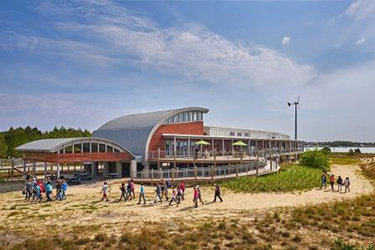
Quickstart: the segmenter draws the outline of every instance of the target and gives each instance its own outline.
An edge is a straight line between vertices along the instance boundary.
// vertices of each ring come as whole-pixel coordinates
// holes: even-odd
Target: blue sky
[[[94,130],[110,119],[124,114],[191,106],[203,106],[212,110],[205,118],[207,125],[227,126],[271,130],[293,134],[293,110],[285,104],[301,95],[300,126],[299,137],[305,140],[342,140],[375,141],[374,97],[375,89],[375,0],[331,1],[126,1],[92,0],[46,1],[3,0],[0,4],[0,130],[5,130],[12,126],[37,126],[44,130],[57,126],[78,127]]]

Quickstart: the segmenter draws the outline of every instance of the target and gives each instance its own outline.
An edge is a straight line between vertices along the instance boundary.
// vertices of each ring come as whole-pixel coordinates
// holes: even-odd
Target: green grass
[[[305,191],[320,186],[320,178],[323,170],[312,168],[296,165],[289,164],[282,167],[280,173],[258,177],[242,177],[238,179],[229,181],[225,181],[221,183],[222,187],[228,188],[236,192],[248,192],[252,193],[267,192],[280,192],[301,191]]]

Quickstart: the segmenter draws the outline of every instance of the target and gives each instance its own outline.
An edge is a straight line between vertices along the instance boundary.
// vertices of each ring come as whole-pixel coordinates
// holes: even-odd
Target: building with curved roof
[[[105,176],[112,173],[118,176],[129,176],[136,177],[136,172],[149,169],[178,167],[183,168],[199,163],[203,165],[234,164],[246,161],[253,161],[259,157],[273,157],[277,155],[294,154],[303,151],[303,142],[291,140],[289,135],[274,132],[246,129],[205,126],[204,117],[210,110],[200,107],[188,107],[176,109],[127,115],[116,118],[104,124],[94,132],[92,138],[72,138],[40,140],[28,143],[17,148],[20,152],[24,152],[24,160],[48,162],[56,164],[82,163],[92,165],[87,168],[91,173],[98,173],[98,164],[101,164]]]

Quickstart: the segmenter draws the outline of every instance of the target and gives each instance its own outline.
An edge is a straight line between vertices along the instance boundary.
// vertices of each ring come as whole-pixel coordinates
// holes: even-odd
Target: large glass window
[[[237,136],[242,136],[242,134],[243,133],[239,132],[238,131]]]
[[[92,149],[92,153],[97,153],[98,151],[98,143],[92,143],[91,145]]]
[[[230,136],[235,136],[235,132],[230,132]]]
[[[65,153],[72,153],[73,151],[72,150],[72,146],[68,146],[66,147],[65,148]]]
[[[198,114],[197,120],[200,121],[202,120],[202,116],[203,116],[201,112],[196,113]]]
[[[81,153],[82,151],[81,146],[83,145],[79,144],[75,144],[74,147],[74,153]]]
[[[192,121],[193,119],[193,113],[191,112],[189,112],[189,121]]]
[[[184,115],[184,122],[188,122],[189,120],[189,116],[188,112],[185,112]]]
[[[107,152],[113,152],[113,147],[108,145],[107,146]]]
[[[193,121],[197,121],[197,112],[193,112]]]
[[[185,114],[181,113],[179,115],[179,122],[183,122],[183,119],[184,115]]]
[[[178,122],[178,116],[176,114],[173,118],[173,122],[176,123]]]
[[[83,143],[83,152],[85,153],[89,153],[90,151],[90,144],[88,143]]]
[[[104,144],[99,144],[99,152],[105,152],[105,149],[106,145]]]

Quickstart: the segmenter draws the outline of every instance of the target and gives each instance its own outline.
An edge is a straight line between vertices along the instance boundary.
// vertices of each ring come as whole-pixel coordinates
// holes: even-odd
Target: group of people
[[[324,188],[327,188],[327,178],[329,178],[329,180],[332,192],[336,191],[335,190],[335,182],[337,185],[337,192],[343,192],[343,185],[345,188],[345,193],[350,192],[350,182],[349,177],[347,177],[344,179],[343,180],[341,176],[336,177],[338,178],[336,179],[335,175],[331,174],[331,175],[324,173],[323,173],[321,177],[321,190],[324,186]]]
[[[25,194],[25,200],[30,201],[36,201],[43,202],[43,197],[44,195],[47,201],[52,202],[53,185],[50,177],[45,177],[43,181],[36,178],[36,176],[27,176],[25,185],[23,191],[24,196]],[[60,201],[66,199],[66,193],[68,185],[64,178],[58,178],[55,183],[56,192],[55,199]]]
[[[170,207],[174,202],[178,206],[181,202],[185,200],[185,182],[181,180],[175,188],[170,181],[165,181],[162,179],[157,183],[155,191],[155,199],[153,203],[162,203],[164,199],[169,202]],[[120,187],[121,195],[119,200],[120,202],[123,198],[125,202],[129,200],[135,199],[134,184],[134,180],[130,179],[127,184],[121,183]],[[193,187],[193,199],[194,207],[198,207],[198,203],[204,204],[200,187],[198,185]],[[143,200],[143,204],[146,204],[145,187],[143,183],[140,186],[139,198],[137,204],[140,204]],[[101,200],[109,201],[108,196],[109,188],[107,182],[105,182],[101,190],[102,198]],[[213,202],[216,202],[216,199],[219,198],[221,203],[222,201],[220,187],[215,183],[215,194]]]

